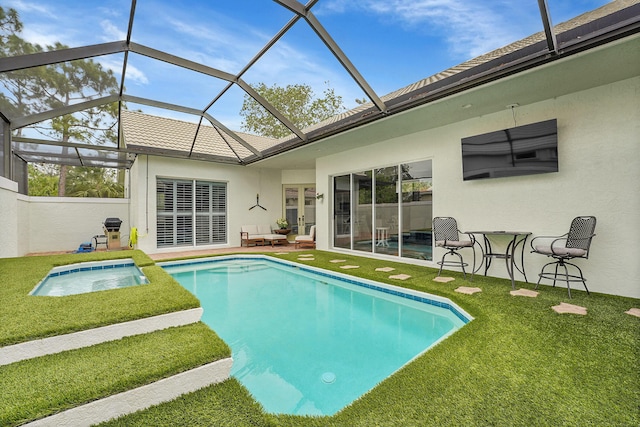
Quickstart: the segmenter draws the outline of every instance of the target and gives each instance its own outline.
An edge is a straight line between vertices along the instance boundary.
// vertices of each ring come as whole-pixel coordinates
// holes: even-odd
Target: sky
[[[316,17],[379,97],[472,58],[543,30],[537,0],[319,0],[311,10]],[[137,0],[131,41],[234,74],[240,73],[265,45],[292,17],[293,13],[271,0]],[[4,8],[16,8],[24,25],[23,38],[43,46],[58,42],[74,47],[125,40],[130,12],[130,0],[4,0],[0,4]],[[250,84],[264,83],[268,85],[308,84],[319,97],[325,89],[331,88],[342,97],[345,108],[353,108],[365,95],[305,21],[300,21],[241,77]],[[227,86],[227,82],[130,53],[125,82],[127,94],[203,110]],[[244,93],[234,85],[208,112],[235,131],[240,128],[239,110]],[[606,0],[548,0],[552,21],[556,24],[606,4]],[[123,53],[94,59],[121,78]],[[181,114],[135,105],[145,112],[187,120]]]

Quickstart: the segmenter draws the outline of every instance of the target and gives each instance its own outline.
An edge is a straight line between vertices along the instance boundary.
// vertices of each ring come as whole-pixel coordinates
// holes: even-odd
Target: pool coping
[[[49,337],[7,346],[0,348],[0,366],[42,356],[94,345],[109,341],[117,340],[128,336],[144,334],[172,327],[186,325],[200,321],[203,311],[202,307],[190,309],[129,321],[57,336]]]
[[[295,267],[301,270],[315,273],[327,277],[335,278],[362,287],[375,290],[431,305],[448,309],[466,324],[474,320],[474,317],[448,298],[424,292],[350,275],[277,258],[265,255],[236,255],[219,256],[182,260],[167,261],[156,263],[159,267],[170,266],[203,264],[208,262],[225,260],[260,259]]]

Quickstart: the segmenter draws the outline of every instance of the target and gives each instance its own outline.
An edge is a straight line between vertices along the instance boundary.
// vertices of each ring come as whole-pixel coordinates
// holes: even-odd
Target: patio
[[[174,2],[41,2],[42,8],[15,2],[26,22],[11,29],[11,14],[0,18],[0,81],[0,302],[0,347],[199,308],[199,301],[155,263],[163,260],[229,254],[261,254],[447,297],[476,318],[450,337],[402,368],[334,417],[308,418],[268,414],[234,378],[103,425],[348,426],[640,426],[640,286],[640,246],[632,245],[620,253],[620,239],[638,241],[640,162],[638,94],[640,90],[640,0],[617,0],[598,4],[544,0],[509,4],[458,2],[459,8],[415,2],[425,14],[400,17],[407,9],[382,3],[345,2],[341,11],[329,0],[254,2],[251,7],[232,1],[204,2],[187,9]],[[212,329],[199,322],[0,366],[0,425],[47,422],[46,416],[158,381],[228,356],[231,351]],[[522,254],[530,284],[511,276],[505,263],[495,262],[488,276],[463,277],[460,271],[434,269],[444,250],[434,247],[429,231],[433,217],[451,215],[464,230],[523,230],[532,236],[564,234],[571,219],[582,214],[599,218],[592,254],[583,264],[591,296],[578,287],[568,300],[566,285],[534,287],[545,258],[527,251]],[[81,261],[133,257],[151,281],[150,285],[55,299],[27,295],[52,267]],[[481,171],[473,181],[466,180],[462,141],[488,134],[511,135],[512,130],[553,121],[552,147],[509,153],[510,165],[553,160],[554,170],[511,176],[509,171]],[[124,185],[121,197],[58,197],[30,195],[30,169],[46,167],[113,168]],[[272,229],[283,216],[295,230],[290,239],[317,224],[316,250],[284,246],[241,246],[240,231],[243,224],[268,224]],[[299,82],[320,94],[337,94],[336,111],[297,122],[299,109],[280,104],[277,88]],[[70,254],[100,232],[105,217],[122,218],[122,247],[135,235],[135,249]],[[84,66],[96,67],[107,83],[98,87],[82,86],[59,96],[57,81],[66,82],[68,69],[80,74]],[[243,100],[251,104],[274,129],[244,128]],[[420,40],[430,48],[432,32],[458,22],[465,23],[453,33],[444,30],[434,50],[408,43]],[[479,53],[469,37],[486,28],[493,45]],[[408,45],[388,36],[393,29],[406,36]],[[86,125],[82,131],[58,125],[66,121]],[[504,237],[497,236],[497,249],[508,247]],[[567,17],[561,5],[578,7]],[[425,15],[431,25],[413,25]],[[11,35],[25,44],[5,43]],[[458,48],[473,48],[462,58]],[[298,100],[288,91],[285,100]]]
[[[302,251],[313,256],[299,262],[299,252],[277,255],[269,251],[272,256],[449,297],[476,318],[456,334],[426,353],[386,380],[364,397],[333,417],[316,419],[276,416],[263,413],[242,387],[233,379],[106,425],[212,425],[330,425],[334,426],[371,425],[456,425],[483,426],[487,424],[518,426],[545,425],[638,425],[637,399],[640,394],[640,375],[635,368],[638,354],[637,337],[640,332],[640,318],[624,313],[639,305],[638,300],[576,291],[570,303],[587,308],[587,315],[558,314],[551,308],[566,301],[566,289],[544,287],[536,298],[511,295],[509,280],[476,276],[473,282],[464,280],[459,273],[449,274],[455,280],[444,283],[434,281],[438,270],[416,266],[320,251]],[[22,370],[34,362],[25,361],[0,368],[2,380],[0,413],[13,414],[18,403],[10,398],[18,381],[33,381],[29,399],[36,398],[40,387],[36,381],[50,381]],[[481,292],[466,295],[455,291],[462,286],[480,288]],[[64,385],[51,397],[69,402]],[[12,271],[11,265],[21,260],[0,260],[3,271]],[[62,358],[58,363],[84,364],[75,357],[67,362]],[[518,282],[518,288],[532,290],[534,285]],[[389,278],[397,273],[411,276],[403,280]],[[29,262],[45,261],[48,257],[28,257]],[[47,371],[45,357],[42,365],[31,369]],[[2,324],[6,328],[12,321],[3,317]],[[345,265],[358,266],[353,269],[340,269]],[[208,251],[201,251],[198,256],[211,255]],[[78,255],[64,255],[70,260]]]

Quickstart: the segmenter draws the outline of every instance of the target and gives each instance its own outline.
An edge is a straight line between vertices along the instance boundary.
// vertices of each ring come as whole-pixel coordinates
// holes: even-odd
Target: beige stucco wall
[[[219,164],[149,156],[139,156],[131,172],[132,196],[135,195],[136,205],[132,205],[132,225],[139,228],[139,240],[138,247],[148,253],[189,249],[188,247],[158,249],[156,245],[156,178],[193,179],[223,182],[227,182],[228,228],[228,242],[224,245],[197,246],[198,249],[240,246],[240,227],[246,224],[268,224],[275,228],[275,221],[282,216],[282,186],[280,170]],[[260,194],[260,204],[268,210],[258,208],[248,209],[256,204],[256,194]],[[148,197],[148,204],[143,203],[144,199]]]
[[[433,129],[428,129],[364,148],[318,159],[316,171],[318,191],[330,194],[330,176],[423,159],[433,159],[433,208],[435,216],[455,216],[462,230],[525,230],[537,235],[562,234],[567,232],[572,218],[581,215],[595,215],[598,222],[589,260],[579,260],[591,291],[640,297],[640,247],[635,244],[640,238],[640,110],[640,77],[516,108],[516,126],[554,118],[558,120],[559,173],[466,182],[462,180],[461,138],[514,126],[512,112],[508,110]],[[330,250],[331,207],[330,198],[318,206],[318,247]],[[548,258],[538,255],[525,253],[525,263],[530,282]],[[491,275],[506,277],[504,263],[496,259],[490,270]],[[437,248],[434,257],[439,258],[443,253]],[[388,126],[394,126],[393,117],[386,121]]]

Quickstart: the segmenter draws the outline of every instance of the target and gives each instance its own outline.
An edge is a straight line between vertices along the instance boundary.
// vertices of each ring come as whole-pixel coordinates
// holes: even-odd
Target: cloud
[[[363,0],[359,1],[339,0],[330,0],[318,10],[317,14],[340,14],[352,11],[373,15],[388,25],[401,25],[404,30],[422,35],[439,36],[444,39],[450,52],[466,59],[486,53],[529,34],[532,21],[539,22],[539,15],[528,10],[522,11],[523,5],[519,3],[512,5],[499,1],[472,2],[460,0]]]
[[[111,41],[126,40],[126,32],[120,30],[114,23],[109,20],[104,19],[99,23],[102,28],[104,33],[103,40],[108,42]]]
[[[47,6],[40,4],[26,1],[18,0],[5,0],[5,8],[13,8],[17,10],[21,13],[28,13],[33,12],[52,17],[56,16]]]
[[[150,83],[144,72],[138,69],[130,64],[128,64],[126,71],[126,79],[125,83],[132,82],[141,85],[146,85]]]

